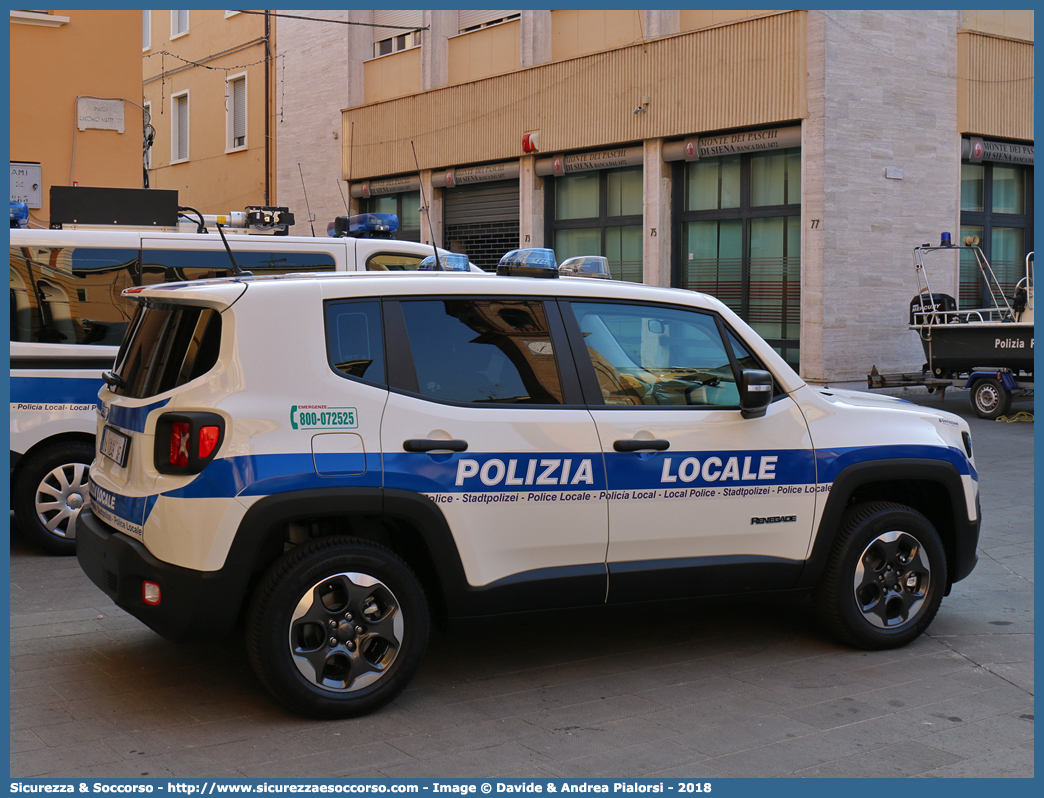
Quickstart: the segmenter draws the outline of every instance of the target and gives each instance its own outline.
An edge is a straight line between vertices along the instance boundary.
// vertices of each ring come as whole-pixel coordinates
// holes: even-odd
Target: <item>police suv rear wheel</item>
[[[70,442],[40,450],[29,455],[21,464],[13,486],[12,505],[20,529],[31,542],[50,553],[60,555],[74,555],[76,550],[76,540],[67,536],[69,523],[77,510],[88,502],[88,470],[94,456],[94,448],[90,443]]]
[[[846,512],[826,570],[814,596],[820,617],[830,632],[843,641],[857,647],[874,650],[892,648],[907,644],[920,635],[934,619],[945,591],[947,569],[945,553],[936,530],[923,515],[905,506],[883,502],[871,502],[854,506]]]
[[[279,699],[297,711],[317,717],[351,717],[369,713],[396,698],[418,669],[430,633],[427,601],[416,577],[402,560],[384,547],[354,538],[319,538],[290,551],[267,572],[256,592],[248,621],[248,651],[253,667],[266,687]]]

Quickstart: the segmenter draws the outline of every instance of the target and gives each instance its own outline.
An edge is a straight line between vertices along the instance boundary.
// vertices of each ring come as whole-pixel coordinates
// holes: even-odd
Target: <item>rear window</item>
[[[132,398],[144,398],[166,392],[208,372],[216,364],[220,344],[221,314],[215,310],[198,306],[146,303],[138,308],[117,357],[115,372],[122,382],[113,389],[115,393]]]

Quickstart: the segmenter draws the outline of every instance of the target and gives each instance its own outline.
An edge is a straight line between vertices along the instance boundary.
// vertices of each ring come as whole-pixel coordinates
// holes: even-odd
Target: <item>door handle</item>
[[[670,445],[669,441],[661,439],[644,440],[636,439],[616,440],[613,445],[614,449],[618,452],[631,452],[647,450],[662,451],[668,450]]]
[[[462,452],[467,450],[468,446],[467,441],[456,439],[444,440],[426,439],[408,439],[403,442],[403,449],[408,452],[420,453],[441,450],[447,450],[455,452]]]

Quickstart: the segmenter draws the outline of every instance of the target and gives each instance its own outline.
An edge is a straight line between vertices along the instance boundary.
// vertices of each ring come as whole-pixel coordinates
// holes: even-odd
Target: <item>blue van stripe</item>
[[[42,403],[97,404],[99,391],[104,383],[100,378],[32,377],[12,376],[10,380],[10,394],[12,403]]]

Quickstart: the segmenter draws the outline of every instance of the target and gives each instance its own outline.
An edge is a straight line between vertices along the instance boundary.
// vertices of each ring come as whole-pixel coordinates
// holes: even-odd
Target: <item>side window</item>
[[[68,344],[119,345],[129,322],[135,311],[135,304],[120,297],[122,290],[135,285],[139,261],[137,250],[97,249],[78,247],[10,247],[10,283],[11,341]]]
[[[458,403],[560,405],[563,401],[561,382],[543,303],[535,300],[473,298],[402,301],[401,306],[407,329],[420,394],[433,399]]]
[[[150,284],[230,276],[232,271],[230,259],[224,249],[210,250],[157,250],[143,250],[142,257],[142,283]],[[332,254],[321,252],[269,252],[254,250],[237,250],[234,238],[230,243],[238,265],[256,275],[266,275],[335,270],[336,263]]]
[[[418,255],[386,252],[374,254],[367,258],[365,267],[367,271],[412,271],[417,270],[420,263],[424,256]]]
[[[675,308],[621,304],[574,302],[572,306],[589,352],[605,404],[616,406],[700,406],[731,407],[739,405],[739,394],[731,361],[713,316],[705,313]]]
[[[379,301],[328,302],[326,309],[326,330],[328,355],[331,366],[342,374],[368,382],[382,385],[386,384],[380,305]]]

